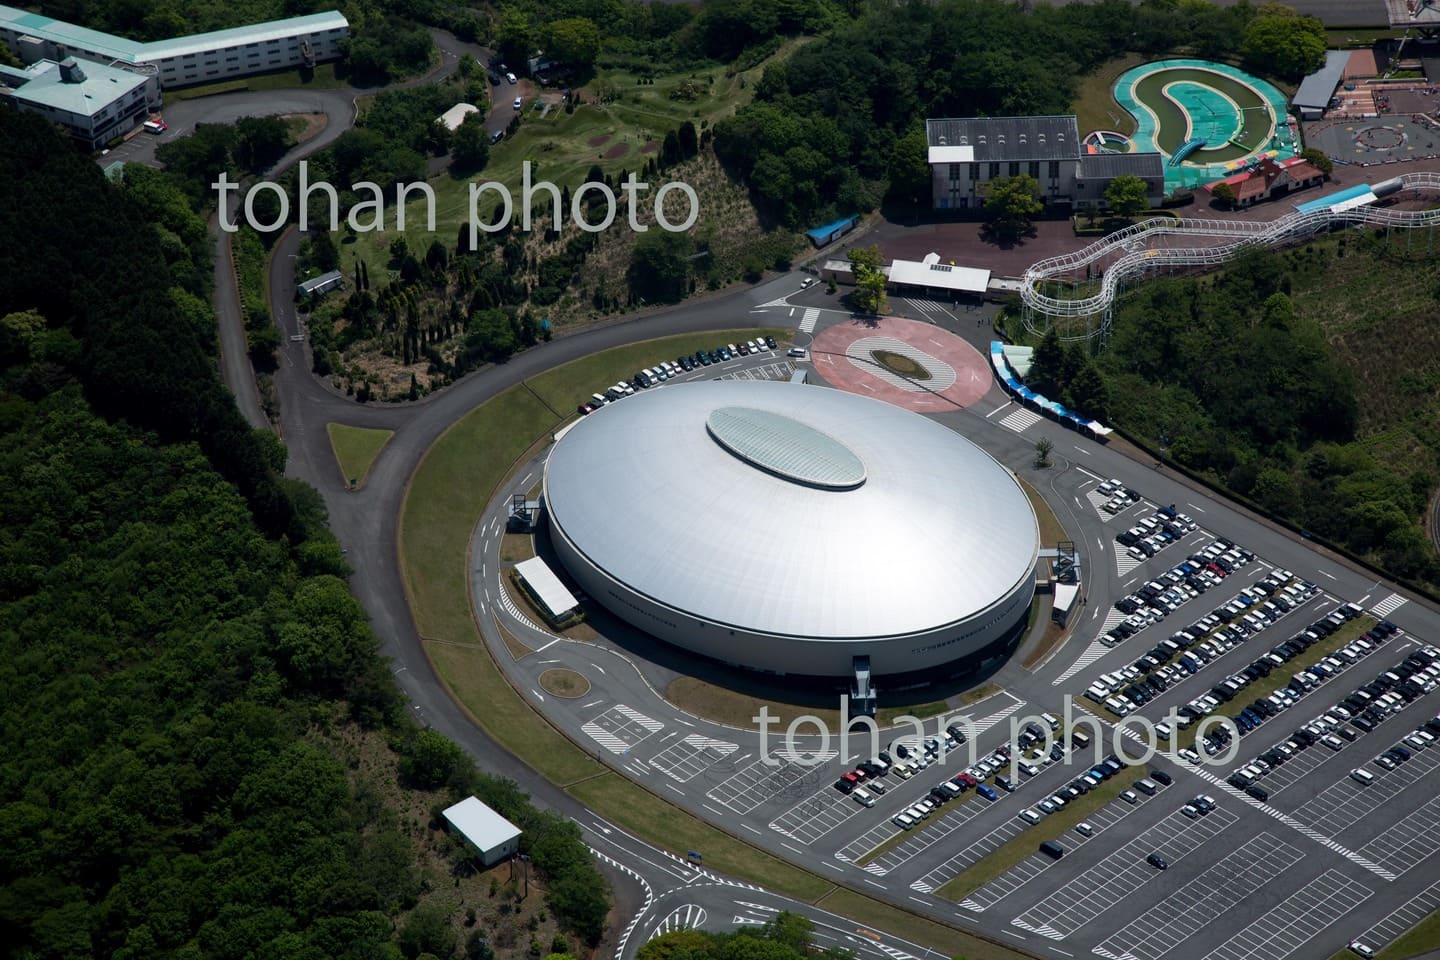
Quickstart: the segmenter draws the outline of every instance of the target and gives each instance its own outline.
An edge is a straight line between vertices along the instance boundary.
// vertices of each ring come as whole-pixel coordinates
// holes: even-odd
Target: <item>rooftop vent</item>
[[[83,71],[73,57],[67,57],[59,65],[61,79],[63,83],[75,84],[82,83],[87,79]]]

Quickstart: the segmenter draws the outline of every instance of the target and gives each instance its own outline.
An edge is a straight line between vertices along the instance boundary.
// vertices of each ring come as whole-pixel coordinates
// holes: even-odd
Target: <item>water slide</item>
[[[1271,222],[1202,218],[1155,218],[1122,229],[1070,254],[1038,261],[1026,270],[1020,290],[1028,328],[1039,334],[1044,330],[1035,315],[1053,318],[1104,317],[1099,330],[1061,337],[1065,340],[1082,340],[1105,331],[1115,297],[1123,284],[1166,269],[1190,269],[1222,266],[1244,250],[1257,245],[1285,246],[1339,226],[1355,225],[1404,229],[1440,226],[1440,209],[1402,210],[1364,205],[1336,211],[1328,207],[1292,212]],[[1376,197],[1411,191],[1440,198],[1440,173],[1421,172],[1405,174],[1371,187]],[[1045,294],[1046,285],[1070,285],[1091,280],[1099,271],[1100,289],[1091,296],[1072,299]]]
[[[1197,138],[1188,141],[1181,146],[1177,150],[1171,157],[1169,161],[1170,166],[1178,166],[1193,153],[1205,147],[1207,141],[1205,139]]]

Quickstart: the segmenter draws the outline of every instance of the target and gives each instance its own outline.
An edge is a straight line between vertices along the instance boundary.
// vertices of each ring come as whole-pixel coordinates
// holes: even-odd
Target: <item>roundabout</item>
[[[846,391],[885,400],[894,405],[918,412],[936,412],[971,406],[987,393],[992,381],[984,357],[961,337],[926,322],[887,317],[830,326],[818,334],[812,348],[818,371],[831,385]]]

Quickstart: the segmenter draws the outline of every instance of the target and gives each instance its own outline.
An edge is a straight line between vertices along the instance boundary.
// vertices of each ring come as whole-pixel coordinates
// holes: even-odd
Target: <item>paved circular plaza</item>
[[[829,384],[852,393],[870,396],[918,412],[937,412],[975,404],[991,387],[992,379],[984,356],[961,337],[928,323],[900,318],[889,317],[834,325],[818,334],[811,348],[816,372]]]

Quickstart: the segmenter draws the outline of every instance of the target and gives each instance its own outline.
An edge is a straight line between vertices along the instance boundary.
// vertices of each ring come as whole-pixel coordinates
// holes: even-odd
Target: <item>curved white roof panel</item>
[[[964,621],[1004,598],[1031,575],[1038,549],[1038,525],[1030,502],[1012,474],[978,447],[936,422],[888,403],[831,389],[768,381],[712,381],[668,385],[607,405],[583,419],[556,444],[546,464],[545,495],[551,521],[596,566],[641,595],[690,615],[751,632],[804,638],[847,640],[901,636]]]

